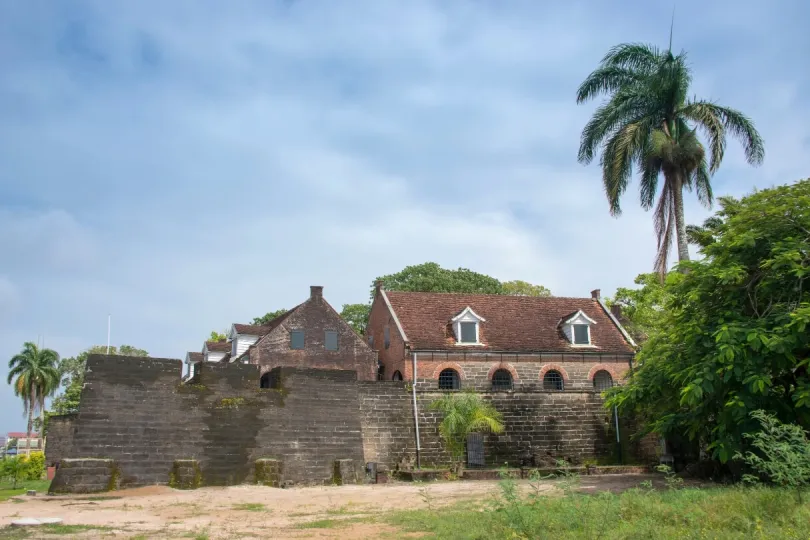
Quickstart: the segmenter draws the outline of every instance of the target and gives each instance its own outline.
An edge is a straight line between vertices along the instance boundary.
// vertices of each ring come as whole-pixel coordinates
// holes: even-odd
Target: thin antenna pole
[[[673,7],[671,21],[670,37],[669,42],[669,51],[671,54],[672,50],[672,43],[673,35],[674,23],[675,7],[675,3],[673,3]]]
[[[109,355],[110,349],[110,340],[111,320],[111,316],[112,315],[108,314],[108,324],[107,341],[107,345],[106,354]]]

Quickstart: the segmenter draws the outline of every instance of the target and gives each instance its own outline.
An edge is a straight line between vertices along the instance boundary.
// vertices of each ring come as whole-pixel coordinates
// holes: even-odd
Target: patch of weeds
[[[196,529],[187,533],[182,536],[188,538],[192,538],[195,540],[209,540],[210,538],[209,532],[207,528],[202,529]]]
[[[346,526],[353,523],[365,523],[374,521],[374,519],[369,517],[356,517],[358,518],[336,519],[324,519],[303,523],[296,525],[296,528],[301,529],[321,529],[338,528]]]
[[[239,510],[255,512],[263,512],[268,511],[267,507],[263,504],[259,503],[239,503],[241,504],[236,504],[231,507],[235,510]]]

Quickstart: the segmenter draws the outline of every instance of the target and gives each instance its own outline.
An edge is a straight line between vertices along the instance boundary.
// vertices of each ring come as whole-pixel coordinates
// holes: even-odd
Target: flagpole
[[[111,320],[111,316],[112,315],[108,314],[108,324],[107,341],[107,345],[106,354],[109,355],[110,349],[110,338]]]

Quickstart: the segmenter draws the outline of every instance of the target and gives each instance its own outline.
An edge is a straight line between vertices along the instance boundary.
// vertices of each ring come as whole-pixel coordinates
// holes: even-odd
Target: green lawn
[[[759,538],[810,539],[810,502],[798,503],[793,492],[769,488],[720,487],[707,489],[688,488],[657,491],[638,488],[616,495],[608,492],[594,495],[570,494],[562,496],[518,497],[507,490],[493,500],[476,504],[465,503],[439,509],[404,511],[388,516],[385,520],[404,531],[425,534],[427,538],[458,539],[522,538],[598,539],[740,539]]]
[[[27,481],[19,482],[17,489],[12,489],[12,483],[8,482],[0,482],[0,502],[3,502],[14,496],[23,494],[28,490],[36,490],[39,494],[46,493],[50,485],[50,481],[44,480],[36,480],[34,481]]]

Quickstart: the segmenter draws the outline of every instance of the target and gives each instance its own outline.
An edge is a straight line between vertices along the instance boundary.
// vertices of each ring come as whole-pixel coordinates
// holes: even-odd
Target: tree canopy
[[[9,360],[7,382],[13,385],[15,395],[21,398],[24,408],[24,415],[28,415],[27,434],[31,434],[33,427],[33,418],[36,411],[43,415],[45,411],[45,399],[52,394],[59,386],[59,375],[57,367],[59,356],[54,350],[40,347],[32,342],[25,342],[21,351]]]
[[[658,245],[655,267],[662,276],[665,272],[673,235],[677,238],[679,261],[689,260],[683,208],[683,190],[695,190],[700,202],[709,207],[712,202],[711,176],[718,168],[724,156],[727,134],[742,141],[746,160],[753,165],[761,163],[764,157],[763,141],[750,119],[739,111],[711,102],[688,97],[692,76],[684,51],[677,55],[647,44],[629,43],[613,47],[580,86],[577,93],[577,103],[583,103],[604,94],[609,98],[595,112],[582,131],[578,159],[587,165],[600,152],[604,188],[612,216],[621,214],[620,198],[627,189],[634,167],[640,172],[639,189],[642,209],[649,210],[655,205],[654,224]],[[698,130],[705,136],[709,153],[698,137]],[[664,182],[659,196],[658,189],[659,176],[663,176]]]
[[[103,345],[98,345],[90,348],[74,357],[63,358],[60,362],[58,368],[63,390],[62,394],[56,397],[51,404],[52,414],[66,414],[78,412],[84,378],[87,357],[92,354],[107,354],[107,347]],[[110,354],[115,355],[147,357],[149,353],[142,349],[127,345],[122,345],[119,350],[113,346],[109,348]]]
[[[621,309],[621,322],[624,327],[637,343],[643,343],[648,337],[650,332],[658,325],[663,313],[663,308],[666,292],[658,274],[654,273],[645,273],[636,277],[635,284],[643,286],[639,288],[618,288],[614,297],[605,301],[609,305],[619,305]]]
[[[682,263],[688,272],[669,275],[664,286],[662,314],[655,320],[637,358],[637,368],[625,386],[610,391],[607,405],[636,413],[647,430],[666,435],[686,434],[723,463],[747,446],[743,434],[756,432],[762,427],[750,414],[759,409],[783,422],[810,428],[810,331],[810,287],[804,285],[810,275],[810,179],[793,184],[760,191],[738,200],[728,197],[721,200],[721,210],[704,227],[701,244],[704,260]]]
[[[273,311],[269,312],[262,316],[254,318],[252,322],[253,325],[263,325],[268,323],[274,319],[282,315],[289,310],[283,308]]]

